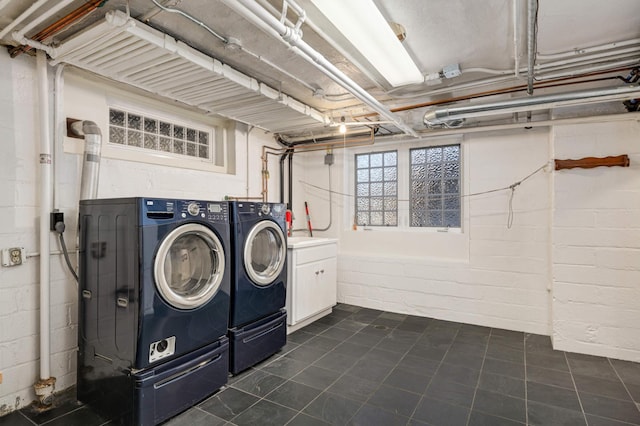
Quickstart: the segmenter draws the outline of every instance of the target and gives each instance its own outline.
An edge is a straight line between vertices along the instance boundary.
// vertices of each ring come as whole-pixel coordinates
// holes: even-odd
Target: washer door
[[[177,309],[195,309],[209,302],[216,294],[223,278],[225,267],[225,262],[223,245],[215,233],[205,226],[193,223],[180,226],[169,233],[160,245],[154,263],[154,269],[156,288],[166,302]]]
[[[271,221],[259,221],[250,231],[246,238],[244,249],[244,265],[250,279],[256,284],[262,286],[267,286],[277,279],[284,267],[286,258],[286,245],[284,233],[278,225]]]

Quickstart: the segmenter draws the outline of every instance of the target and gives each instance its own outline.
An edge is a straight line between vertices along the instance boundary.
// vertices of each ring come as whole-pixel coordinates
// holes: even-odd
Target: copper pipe
[[[363,146],[373,144],[374,140],[374,131],[371,129],[368,137],[348,139],[337,139],[333,141],[309,144],[301,144],[296,146],[281,148],[275,148],[267,145],[263,145],[261,158],[262,162],[262,198],[265,203],[268,198],[268,180],[269,176],[268,165],[268,155],[279,155],[291,151],[310,152],[323,150],[327,148],[341,148]]]
[[[57,33],[73,23],[87,15],[103,4],[106,0],[93,0],[84,4],[60,19],[46,27],[30,38],[36,41],[43,41]],[[9,52],[11,57],[13,58],[32,49],[30,46],[26,45],[14,47],[9,50]]]
[[[445,104],[465,100],[470,100],[495,95],[505,94],[519,92],[527,89],[527,85],[519,85],[501,89],[497,89],[475,93],[470,95],[454,97],[440,100],[436,100],[417,104],[408,105],[390,109],[391,112],[401,112],[421,108]],[[575,79],[600,75],[629,70],[636,67],[624,67],[615,69],[590,73],[577,77],[572,76],[554,79],[547,82],[534,85],[534,87],[540,89],[565,86],[569,85],[599,81],[591,79],[590,80],[568,81]],[[359,118],[377,116],[376,112],[353,116],[354,119]],[[363,125],[366,125],[366,121],[362,121]]]

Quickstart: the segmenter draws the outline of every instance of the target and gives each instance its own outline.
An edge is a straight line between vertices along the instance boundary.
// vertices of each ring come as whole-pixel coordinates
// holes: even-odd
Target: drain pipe
[[[82,175],[81,179],[80,200],[96,198],[99,176],[99,168],[100,164],[102,135],[100,130],[96,123],[92,121],[74,121],[70,127],[73,133],[77,136],[83,136],[85,140],[85,147],[83,157]]]
[[[293,210],[293,158],[294,150],[292,149],[288,151],[288,198],[289,208],[292,212]]]
[[[50,375],[50,237],[49,233],[50,225],[49,220],[52,209],[52,149],[49,116],[49,97],[47,60],[45,51],[38,50],[36,56],[38,87],[38,113],[40,144],[40,152],[39,156],[41,188],[40,197],[40,309],[40,380],[34,384],[34,391],[41,405],[50,406],[53,401],[53,393],[56,379]]]
[[[280,203],[285,203],[285,198],[284,194],[285,190],[284,175],[284,161],[286,160],[288,153],[286,152],[280,156],[279,167],[279,171],[280,199]]]

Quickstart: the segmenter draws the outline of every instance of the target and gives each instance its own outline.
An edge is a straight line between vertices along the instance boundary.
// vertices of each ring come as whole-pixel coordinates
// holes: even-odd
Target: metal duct
[[[529,111],[541,110],[550,108],[630,99],[640,97],[640,86],[635,84],[620,87],[606,88],[536,96],[466,106],[447,108],[442,108],[429,111],[424,115],[423,122],[427,127],[449,127],[460,124],[465,119],[470,118]]]
[[[80,200],[89,199],[95,199],[97,195],[97,191],[99,176],[99,171],[101,155],[100,151],[101,147],[102,137],[100,129],[95,122],[89,121],[77,121],[71,124],[71,129],[77,136],[84,136],[85,146],[83,157],[82,175],[81,179]]]

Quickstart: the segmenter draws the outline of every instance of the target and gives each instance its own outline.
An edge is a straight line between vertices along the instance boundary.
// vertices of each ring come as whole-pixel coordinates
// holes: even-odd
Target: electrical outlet
[[[2,265],[7,267],[21,265],[25,260],[25,249],[22,247],[14,247],[6,249],[2,249]]]

